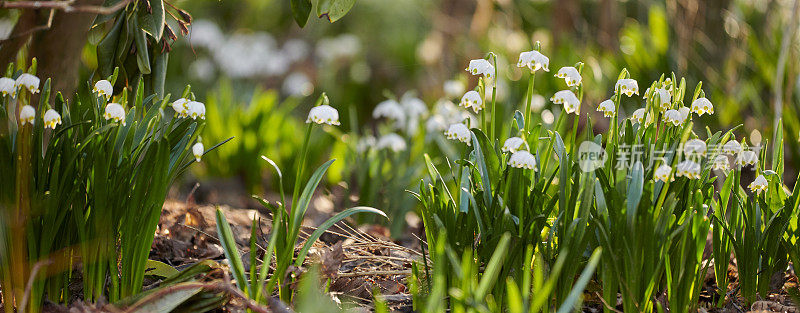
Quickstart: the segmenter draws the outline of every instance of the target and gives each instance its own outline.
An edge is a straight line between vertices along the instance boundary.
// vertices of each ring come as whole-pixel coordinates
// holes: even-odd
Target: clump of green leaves
[[[4,233],[1,257],[3,290],[8,292],[7,308],[18,306],[18,310],[37,311],[45,293],[51,302],[66,303],[70,298],[68,286],[74,278],[70,269],[74,257],[80,256],[84,299],[94,301],[104,298],[114,301],[136,294],[141,291],[147,260],[162,206],[171,183],[195,161],[188,148],[198,139],[203,120],[173,118],[167,108],[169,97],[146,96],[142,80],[135,89],[124,89],[115,101],[128,109],[125,118],[120,122],[104,119],[103,112],[110,99],[83,89],[72,103],[66,102],[60,93],[55,95],[55,103],[50,103],[50,87],[48,79],[43,86],[35,119],[32,125],[18,123],[16,109],[29,103],[29,94],[23,94],[16,98],[3,97],[2,128],[0,132],[0,159],[5,160],[0,167],[4,184],[14,188],[3,188],[0,203]],[[52,129],[45,128],[40,117],[52,107],[62,115],[62,124]],[[33,282],[27,307],[21,307],[22,294],[28,281]],[[23,72],[10,66],[7,76],[16,78]],[[117,78],[116,72],[108,79],[112,84]],[[35,74],[35,63],[27,72]],[[188,87],[182,96],[191,97]]]

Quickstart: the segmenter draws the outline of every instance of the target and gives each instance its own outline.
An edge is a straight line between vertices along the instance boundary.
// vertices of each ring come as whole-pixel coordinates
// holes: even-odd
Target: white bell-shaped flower
[[[441,115],[433,115],[426,121],[425,125],[427,132],[432,133],[436,132],[443,131],[448,127],[447,119]]]
[[[377,119],[382,118],[386,118],[395,121],[400,125],[404,124],[406,119],[406,115],[403,109],[400,104],[396,100],[392,99],[388,99],[379,103],[374,109],[372,113],[373,118]]]
[[[637,81],[633,79],[620,79],[616,82],[615,89],[624,94],[630,97],[634,94],[639,95],[639,89]]]
[[[717,155],[713,161],[712,166],[713,169],[716,170],[726,171],[730,169],[730,164],[727,156],[725,155]]]
[[[646,113],[646,108],[639,108],[633,112],[631,116],[631,120],[635,122],[635,123],[642,124],[644,121]]]
[[[705,142],[699,139],[691,139],[684,144],[684,153],[688,156],[699,155],[706,156],[707,146]]]
[[[692,103],[691,108],[691,112],[698,114],[700,116],[707,113],[709,115],[714,113],[714,108],[710,101],[706,97],[702,97],[697,99]]]
[[[674,126],[678,126],[682,125],[684,121],[684,117],[682,115],[678,110],[670,109],[664,113],[664,121],[669,124],[671,124]]]
[[[27,124],[34,125],[34,123],[36,112],[35,108],[29,105],[26,105],[21,108],[20,113],[19,119],[21,124],[23,125]]]
[[[338,111],[334,108],[328,105],[321,105],[313,108],[309,111],[308,117],[306,123],[310,123],[334,125],[340,125],[339,116]]]
[[[737,154],[743,151],[742,144],[735,140],[729,140],[728,142],[723,145],[722,150],[724,152],[730,154]]]
[[[196,142],[192,147],[192,152],[195,158],[196,162],[200,162],[203,155],[205,151],[204,150],[204,145],[200,142]]]
[[[751,165],[756,166],[758,163],[758,157],[757,153],[751,150],[746,150],[739,153],[738,154],[736,159],[736,163],[741,167],[748,165]]]
[[[468,146],[471,145],[471,135],[470,131],[466,125],[462,123],[455,123],[450,125],[448,129],[444,133],[447,137],[447,139],[456,140],[466,143]]]
[[[538,51],[533,50],[520,53],[519,59],[517,65],[519,68],[525,67],[529,68],[532,73],[540,69],[549,72],[549,58]]]
[[[654,173],[654,179],[657,181],[667,182],[667,181],[671,180],[671,175],[672,169],[669,165],[663,164],[657,168]]]
[[[188,116],[189,114],[189,105],[190,100],[185,98],[179,98],[172,103],[171,106],[176,113],[176,117],[184,118]]]
[[[700,178],[700,171],[701,167],[700,164],[690,160],[685,160],[677,165],[676,176],[681,177],[686,177],[690,179],[696,179]]]
[[[377,140],[374,136],[370,135],[362,137],[357,143],[356,146],[356,151],[359,153],[363,153],[369,150],[377,145]]]
[[[470,61],[467,70],[469,72],[473,75],[484,75],[488,79],[493,79],[495,71],[494,67],[488,60],[484,59],[476,59]]]
[[[613,117],[615,114],[615,106],[612,100],[605,100],[598,105],[597,110],[599,112],[603,112],[604,116],[607,117]]]
[[[477,113],[483,109],[483,100],[478,92],[474,90],[471,90],[464,94],[464,95],[461,99],[459,106],[469,109],[472,108],[473,111]]]
[[[444,82],[443,87],[444,93],[447,97],[451,99],[463,94],[465,89],[464,83],[458,80],[449,80]]]
[[[0,77],[0,94],[2,94],[2,96],[6,96],[10,95],[12,98],[16,97],[17,88],[15,80],[7,77]]]
[[[526,144],[524,140],[522,138],[518,137],[511,137],[506,140],[501,150],[504,152],[508,152],[515,153],[520,150],[524,148]]]
[[[17,78],[14,85],[18,88],[22,87],[28,89],[30,93],[34,94],[39,92],[40,79],[36,76],[27,73],[23,73]]]
[[[54,129],[56,128],[56,125],[62,124],[62,122],[61,115],[56,111],[52,109],[50,109],[45,112],[44,117],[44,122],[45,128],[49,128]]]
[[[93,92],[100,96],[104,97],[108,100],[109,99],[113,96],[113,87],[111,83],[107,80],[100,80],[94,84]]]
[[[515,168],[519,168],[528,169],[536,171],[536,160],[534,156],[530,152],[526,150],[520,150],[513,153],[509,159],[508,165]]]
[[[562,90],[555,93],[550,99],[552,103],[559,104],[563,104],[565,110],[568,114],[577,112],[579,105],[579,100],[575,94],[570,90]]]
[[[663,112],[667,111],[670,107],[672,102],[671,101],[671,97],[672,97],[671,93],[667,90],[662,88],[658,88],[654,90],[654,95],[659,95],[656,97],[652,97],[655,98],[653,99],[658,98],[658,103],[655,104],[659,107],[659,108],[661,112]]]
[[[194,119],[200,118],[201,119],[205,119],[205,106],[203,103],[196,101],[191,101],[187,103],[188,109],[188,116]]]
[[[682,120],[685,121],[689,116],[690,115],[690,111],[688,107],[681,107],[677,110],[680,114]]]
[[[748,188],[752,191],[750,192],[755,192],[759,195],[762,191],[766,191],[768,186],[768,182],[764,176],[763,175],[759,175],[755,180],[748,185]]]
[[[405,139],[399,135],[394,133],[390,133],[380,137],[377,141],[376,146],[377,149],[388,149],[394,152],[398,152],[406,150],[407,146]]]
[[[115,122],[121,122],[123,126],[126,125],[126,120],[125,122],[126,114],[124,108],[120,104],[116,103],[110,103],[106,105],[104,112],[104,115],[103,115],[106,120],[112,120]]]
[[[580,85],[582,82],[582,78],[578,70],[574,67],[568,66],[570,67],[563,67],[559,70],[555,76],[564,79],[568,87],[574,87]]]
[[[424,101],[414,96],[412,92],[407,92],[400,98],[400,105],[411,122],[417,120],[428,113],[428,108]]]

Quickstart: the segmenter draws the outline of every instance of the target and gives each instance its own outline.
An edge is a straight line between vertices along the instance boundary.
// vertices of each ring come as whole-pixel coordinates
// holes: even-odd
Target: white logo
[[[602,167],[605,163],[607,159],[607,156],[602,146],[599,145],[591,141],[583,141],[579,147],[578,152],[578,159],[580,168],[585,172],[591,172],[598,168]]]

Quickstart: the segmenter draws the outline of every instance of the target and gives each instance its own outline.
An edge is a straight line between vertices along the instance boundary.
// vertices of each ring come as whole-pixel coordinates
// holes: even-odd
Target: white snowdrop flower
[[[639,108],[633,112],[631,116],[631,120],[635,122],[635,123],[642,124],[644,121],[646,113],[646,108]]]
[[[364,137],[363,137],[357,142],[356,146],[356,150],[358,153],[362,153],[376,146],[377,142],[376,138],[373,136],[369,135]]]
[[[530,169],[536,171],[536,160],[534,156],[530,152],[526,150],[520,150],[513,153],[509,159],[508,164],[509,165],[516,168]]]
[[[672,109],[670,109],[664,113],[664,120],[665,122],[673,125],[674,126],[679,126],[684,123],[684,119],[682,115],[679,111]]]
[[[61,115],[56,111],[52,109],[50,109],[45,112],[44,117],[44,122],[45,128],[49,128],[54,129],[56,128],[56,125],[62,124],[62,122]]]
[[[548,125],[552,124],[554,121],[554,114],[548,109],[544,109],[541,114],[541,118],[544,123]]]
[[[534,94],[531,99],[531,111],[534,112],[539,112],[543,108],[546,103],[546,100],[544,96],[538,94]]]
[[[563,78],[565,81],[568,87],[574,87],[580,85],[582,81],[580,74],[576,68],[571,66],[569,67],[563,67],[559,70],[555,76],[559,78]]]
[[[194,119],[200,118],[201,119],[205,119],[205,106],[203,103],[196,101],[190,101],[187,103],[188,111],[188,116]]]
[[[519,59],[517,65],[519,68],[525,67],[529,68],[533,72],[543,69],[545,71],[549,72],[549,58],[538,51],[534,50],[520,53]]]
[[[597,110],[599,112],[603,112],[604,116],[607,117],[613,117],[615,114],[615,106],[612,100],[605,100],[598,105]]]
[[[676,176],[681,177],[686,177],[690,179],[698,179],[700,176],[700,172],[701,166],[697,163],[690,160],[686,160],[678,164],[677,167]]]
[[[758,162],[758,156],[754,151],[750,150],[744,150],[746,151],[742,151],[737,155],[736,162],[739,166],[751,165],[756,166]]]
[[[225,40],[222,33],[217,24],[208,20],[198,19],[191,24],[190,35],[188,38],[192,45],[208,48],[215,48],[224,43]]]
[[[523,148],[526,144],[524,140],[522,138],[518,137],[513,137],[506,139],[503,146],[501,150],[504,152],[508,152],[515,153]]]
[[[684,144],[684,152],[687,156],[691,156],[696,154],[705,156],[706,154],[707,146],[705,142],[699,139],[691,139]]]
[[[484,75],[488,79],[492,79],[494,75],[495,69],[493,65],[489,61],[485,59],[476,59],[470,61],[467,70],[469,72],[473,75]]]
[[[340,125],[339,116],[338,111],[334,108],[328,105],[321,105],[313,108],[309,111],[308,117],[306,123],[310,123],[334,125]]]
[[[284,81],[282,87],[283,92],[289,95],[296,96],[307,96],[311,94],[314,90],[314,86],[309,77],[305,74],[301,72],[294,72],[287,76]]]
[[[768,186],[768,182],[764,176],[763,175],[759,175],[755,180],[748,185],[748,188],[752,191],[750,192],[755,192],[759,195],[762,191],[766,191]]]
[[[633,79],[619,79],[616,83],[615,90],[619,90],[619,92],[623,93],[629,97],[630,97],[634,94],[639,95],[639,89],[637,81]]]
[[[722,150],[723,152],[731,154],[736,154],[741,153],[743,149],[741,145],[738,141],[734,140],[729,140],[728,142],[723,145]]]
[[[200,162],[201,158],[205,151],[204,150],[204,145],[200,142],[196,142],[192,147],[192,151],[195,158],[196,162]]]
[[[555,93],[553,97],[550,98],[551,101],[556,104],[563,104],[565,110],[568,114],[577,112],[579,104],[579,100],[575,94],[570,90],[562,90]]]
[[[709,115],[714,113],[714,108],[710,101],[706,97],[702,97],[697,99],[692,103],[691,108],[691,112],[698,114],[700,116],[707,113]]]
[[[407,118],[407,122],[405,126],[406,132],[410,135],[416,135],[418,128],[420,119],[428,114],[428,108],[424,101],[414,96],[414,92],[407,92],[400,98],[400,105],[404,111]]]
[[[672,102],[671,101],[671,94],[668,90],[660,88],[657,88],[653,93],[658,95],[659,102],[656,104],[659,107],[661,112],[665,112],[669,109]]]
[[[12,98],[17,96],[16,95],[17,89],[15,80],[12,79],[7,77],[0,77],[0,93],[4,96],[10,95]]]
[[[471,135],[470,131],[467,126],[462,123],[455,123],[450,125],[448,129],[444,133],[447,137],[447,139],[457,140],[466,143],[468,146],[471,145]]]
[[[684,121],[689,117],[690,113],[690,111],[688,107],[681,107],[677,110],[680,114],[682,120]]]
[[[394,152],[398,152],[406,150],[407,146],[405,139],[399,135],[394,133],[390,133],[383,136],[378,139],[376,145],[376,149],[388,149]]]
[[[483,100],[478,92],[474,90],[471,90],[464,94],[460,101],[459,106],[463,107],[467,109],[472,108],[474,112],[478,113],[479,111],[483,109]]]
[[[100,96],[104,97],[108,100],[109,99],[113,96],[113,87],[111,84],[108,80],[100,80],[94,84],[93,92]]]
[[[655,171],[654,175],[654,179],[657,181],[667,182],[671,179],[671,175],[672,169],[669,165],[663,164],[662,165],[658,167]]]
[[[726,171],[730,169],[730,164],[727,156],[723,155],[717,155],[714,160],[712,164],[712,168],[715,170],[719,170]]]
[[[19,118],[22,125],[23,125],[27,124],[34,125],[34,121],[36,113],[36,111],[33,107],[29,105],[26,105],[21,108]]]
[[[22,73],[16,80],[14,85],[18,88],[23,87],[29,90],[33,94],[38,93],[39,91],[40,79],[33,75],[26,73]]]
[[[377,119],[382,118],[386,118],[397,122],[398,125],[403,125],[406,119],[406,115],[403,108],[396,100],[392,99],[388,99],[379,103],[374,109],[372,114],[373,118]]]
[[[400,98],[400,104],[406,114],[411,119],[416,119],[428,113],[428,108],[424,101],[416,97],[411,92],[407,92]]]
[[[433,115],[427,120],[425,125],[427,131],[430,133],[436,132],[443,131],[448,127],[447,121],[444,116],[438,115]]]
[[[444,82],[443,88],[445,95],[449,98],[455,98],[464,93],[465,87],[464,83],[458,80],[449,80]]]
[[[115,122],[121,122],[123,126],[126,125],[125,117],[126,114],[124,108],[120,104],[116,103],[109,103],[105,108],[103,117],[107,120],[112,120]]]
[[[176,113],[176,116],[183,118],[188,116],[189,114],[189,108],[188,104],[191,101],[185,98],[179,98],[171,104],[171,106]]]

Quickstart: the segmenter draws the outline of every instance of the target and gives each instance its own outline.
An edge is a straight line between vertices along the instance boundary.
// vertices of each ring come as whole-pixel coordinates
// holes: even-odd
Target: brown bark
[[[619,10],[616,0],[600,0],[599,21],[599,27],[598,40],[600,45],[607,50],[614,51],[618,48],[618,42],[619,24],[617,15]]]
[[[580,9],[580,5],[577,0],[560,0],[554,2],[552,8],[551,21],[553,37],[553,46],[558,46],[561,38],[564,34],[573,34],[577,29],[577,23],[575,18],[579,13]]]

